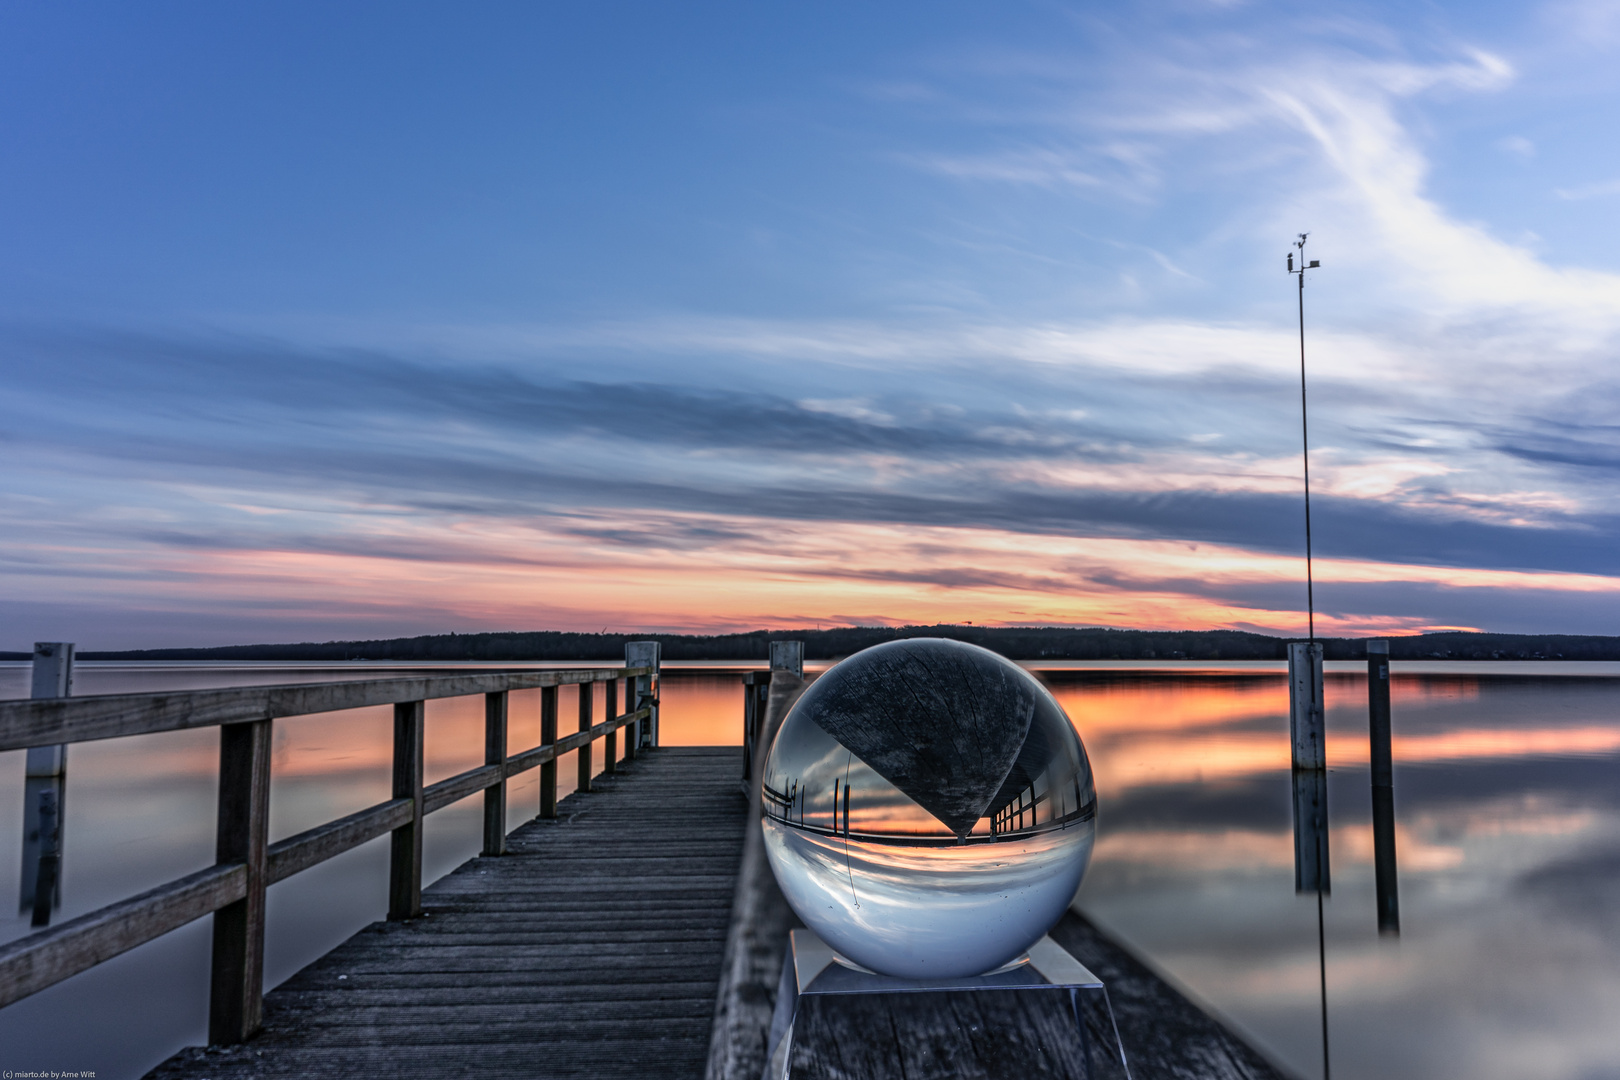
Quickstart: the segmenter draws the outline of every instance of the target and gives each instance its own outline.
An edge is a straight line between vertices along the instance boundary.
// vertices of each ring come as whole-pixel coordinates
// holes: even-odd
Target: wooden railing
[[[591,790],[593,741],[605,739],[604,771],[616,771],[618,729],[628,727],[624,758],[655,744],[653,666],[615,669],[466,673],[296,685],[0,701],[0,751],[212,726],[221,727],[216,861],[213,866],[0,947],[0,1008],[210,913],[214,914],[209,1033],[210,1044],[241,1043],[261,1026],[266,887],[385,834],[391,834],[388,918],[407,919],[421,915],[423,817],[482,790],[484,794],[483,855],[505,853],[507,779],[531,769],[540,768],[539,817],[556,817],[556,758],[577,749],[579,790]],[[392,798],[270,845],[268,838],[272,722],[280,718],[390,704],[393,708]],[[424,702],[476,694],[485,697],[485,764],[429,786],[423,783]],[[541,744],[516,754],[507,755],[507,698],[510,691],[541,690]],[[558,686],[579,685],[579,730],[558,738]],[[593,724],[594,683],[605,682],[605,720]],[[619,679],[626,681],[625,712],[618,713]]]

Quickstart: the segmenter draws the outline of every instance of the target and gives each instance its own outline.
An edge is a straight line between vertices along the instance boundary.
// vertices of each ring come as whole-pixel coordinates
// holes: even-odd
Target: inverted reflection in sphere
[[[1095,834],[1095,792],[1085,751],[1061,707],[1044,687],[1020,667],[983,648],[944,639],[920,638],[880,644],[841,661],[809,686],[786,718],[768,751],[763,778],[763,827],[769,862],[787,899],[799,917],[845,960],[887,976],[946,978],[982,974],[1014,961],[1058,920],[1073,898],[1088,864]]]

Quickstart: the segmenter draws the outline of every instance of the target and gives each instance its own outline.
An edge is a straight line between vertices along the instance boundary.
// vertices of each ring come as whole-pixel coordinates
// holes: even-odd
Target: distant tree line
[[[463,661],[507,662],[621,660],[627,641],[658,640],[668,660],[766,660],[771,640],[802,640],[809,659],[834,659],[886,641],[911,637],[942,637],[971,642],[1017,660],[1272,660],[1285,658],[1289,639],[1239,631],[1149,631],[1085,628],[929,626],[765,630],[719,635],[577,633],[553,631],[429,635],[395,639],[78,653],[84,660],[391,661],[424,662]],[[1620,660],[1620,636],[1530,635],[1449,632],[1389,638],[1392,659],[1492,660],[1507,659]],[[1363,659],[1365,638],[1322,638],[1327,659]],[[28,659],[29,653],[9,653],[5,659]]]

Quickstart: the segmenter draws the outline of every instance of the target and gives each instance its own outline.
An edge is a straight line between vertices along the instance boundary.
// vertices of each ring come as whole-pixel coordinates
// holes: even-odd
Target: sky
[[[1305,631],[1298,293],[1283,261],[1296,234],[1308,231],[1305,307],[1318,632],[1361,635],[1456,629],[1620,634],[1620,378],[1620,139],[1620,4],[912,3],[859,4],[0,4],[0,649],[70,639],[85,649],[311,640],[513,629],[676,631],[938,622]]]

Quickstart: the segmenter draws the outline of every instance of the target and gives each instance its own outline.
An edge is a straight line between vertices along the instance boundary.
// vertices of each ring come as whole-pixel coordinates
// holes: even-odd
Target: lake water
[[[1326,970],[1333,1071],[1337,1077],[1620,1078],[1620,880],[1620,664],[1393,664],[1394,744],[1401,936],[1378,935],[1374,904],[1364,664],[1328,664],[1329,792],[1333,893],[1325,902]],[[1281,664],[1067,664],[1040,671],[1074,720],[1094,760],[1101,810],[1097,854],[1077,906],[1292,1071],[1312,1078],[1322,1072],[1316,897],[1294,895],[1286,691]],[[62,911],[66,919],[208,865],[212,860],[218,734],[211,729],[75,745],[70,752]],[[0,1070],[94,1070],[100,1078],[133,1077],[206,1033],[208,921],[203,920],[0,1012]],[[276,722],[272,788],[272,841],[388,797],[391,710],[379,708]],[[271,888],[266,963],[272,985],[386,911],[386,837]],[[83,664],[76,673],[77,694],[372,677],[404,665]],[[669,668],[664,675],[662,731],[665,745],[737,744],[743,697],[736,673]],[[23,821],[22,753],[0,755],[0,941],[30,932],[17,904]],[[481,763],[482,702],[474,698],[427,703],[428,782]],[[429,817],[424,841],[427,878],[437,877],[478,851],[481,815],[476,797]],[[538,741],[539,693],[511,695],[512,750]],[[510,785],[510,822],[531,818],[539,795],[533,770]],[[27,664],[0,664],[0,698],[27,695]],[[572,689],[562,690],[562,727],[573,717]],[[559,765],[560,788],[571,790],[572,760]]]

